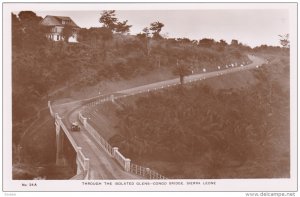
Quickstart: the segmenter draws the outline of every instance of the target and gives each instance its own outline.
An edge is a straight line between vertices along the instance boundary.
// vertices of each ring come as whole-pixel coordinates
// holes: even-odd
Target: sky
[[[228,9],[218,10],[207,9],[203,10],[116,10],[116,17],[121,21],[128,20],[128,24],[132,26],[129,33],[134,35],[141,32],[144,27],[149,27],[151,22],[159,21],[165,25],[160,33],[170,38],[181,38],[185,37],[191,39],[199,40],[205,38],[211,38],[218,41],[222,39],[230,43],[232,39],[236,39],[245,44],[252,47],[259,46],[263,44],[279,46],[279,35],[285,34],[289,33],[289,15],[288,10],[274,9],[257,9],[253,10],[247,9],[238,9],[232,10]],[[102,10],[97,11],[50,11],[36,12],[37,15],[44,17],[47,15],[66,16],[71,17],[76,24],[82,28],[101,27],[102,25],[99,21]]]

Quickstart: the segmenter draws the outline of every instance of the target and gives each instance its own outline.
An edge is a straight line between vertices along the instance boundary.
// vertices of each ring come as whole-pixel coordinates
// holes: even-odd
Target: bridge
[[[96,106],[115,101],[126,97],[158,90],[175,86],[180,84],[180,79],[173,79],[150,84],[149,84],[115,92],[105,95],[90,98],[76,101],[54,104],[48,101],[48,106],[52,117],[54,118],[56,127],[56,165],[64,165],[65,161],[63,140],[66,136],[76,153],[77,174],[70,179],[103,179],[107,180],[116,179],[165,179],[167,178],[157,172],[146,167],[135,164],[128,158],[125,157],[117,147],[112,147],[99,133],[96,129],[92,127],[88,120],[94,115]],[[230,64],[226,69],[221,69],[211,72],[192,75],[185,78],[185,83],[191,83],[213,77],[217,77],[226,74],[251,69],[257,68],[267,62],[260,58],[249,55],[252,63],[245,65]],[[81,128],[82,128],[80,132],[76,132],[70,131],[71,122],[76,120],[79,120]]]

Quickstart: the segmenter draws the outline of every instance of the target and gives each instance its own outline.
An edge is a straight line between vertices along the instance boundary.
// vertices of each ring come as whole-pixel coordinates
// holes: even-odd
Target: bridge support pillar
[[[56,135],[56,165],[65,165],[65,160],[63,151],[64,137],[63,133],[60,126],[59,120],[61,120],[61,119],[57,113],[55,115]]]

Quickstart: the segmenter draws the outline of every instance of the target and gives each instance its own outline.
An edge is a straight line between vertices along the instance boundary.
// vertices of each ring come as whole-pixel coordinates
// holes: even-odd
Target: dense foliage
[[[134,101],[122,101],[122,109],[118,110],[118,133],[111,140],[114,146],[118,146],[124,154],[134,161],[149,165],[152,160],[163,163],[155,166],[158,171],[167,176],[186,178],[228,178],[232,176],[236,178],[273,177],[284,177],[289,176],[289,92],[288,87],[282,87],[279,80],[271,77],[276,69],[282,79],[288,80],[289,71],[281,68],[289,64],[288,58],[283,58],[279,61],[268,66],[252,72],[259,82],[243,89],[214,90],[207,85],[196,84],[170,89],[142,96]],[[247,168],[237,173],[225,173],[229,170],[236,171],[241,168]],[[187,162],[192,162],[195,166],[184,167]],[[176,165],[173,169],[166,166]]]

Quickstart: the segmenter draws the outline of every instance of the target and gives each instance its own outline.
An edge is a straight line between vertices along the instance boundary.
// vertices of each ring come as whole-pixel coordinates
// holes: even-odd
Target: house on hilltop
[[[54,41],[62,41],[65,39],[65,35],[69,35],[68,38],[68,42],[77,42],[78,34],[80,28],[70,17],[62,16],[53,16],[47,15],[40,23],[41,25],[49,27],[49,31],[46,35],[47,38]],[[65,28],[65,33],[64,31]]]

